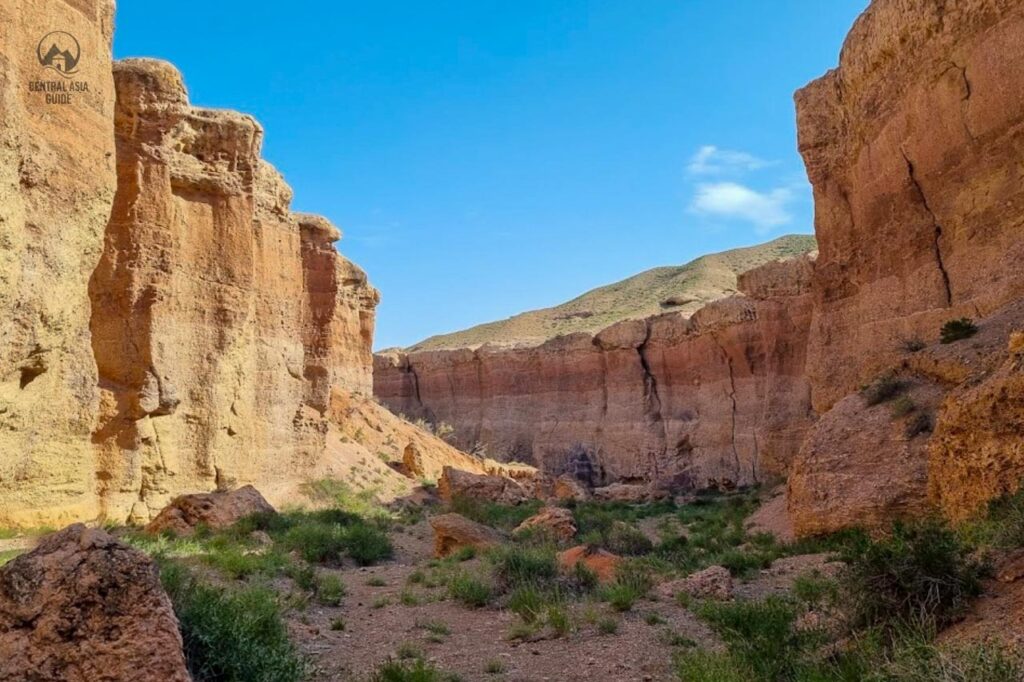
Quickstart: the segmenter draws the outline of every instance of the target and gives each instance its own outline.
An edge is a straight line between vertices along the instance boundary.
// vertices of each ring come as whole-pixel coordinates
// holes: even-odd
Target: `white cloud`
[[[746,221],[752,223],[759,232],[765,232],[775,227],[787,224],[793,219],[785,207],[795,198],[791,188],[778,188],[765,192],[759,192],[746,186],[732,182],[699,184],[689,210],[699,214]]]
[[[771,165],[771,163],[745,152],[720,149],[713,145],[706,145],[699,148],[692,158],[687,166],[687,172],[691,175],[713,175],[754,171]]]

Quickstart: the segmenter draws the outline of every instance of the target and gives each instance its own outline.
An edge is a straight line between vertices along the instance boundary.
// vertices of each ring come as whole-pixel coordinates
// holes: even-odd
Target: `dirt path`
[[[605,603],[585,602],[570,607],[574,628],[568,635],[529,641],[509,640],[509,630],[521,620],[514,614],[492,606],[475,610],[448,599],[444,587],[408,586],[407,579],[431,557],[431,538],[426,523],[395,533],[396,559],[390,563],[362,569],[337,570],[349,589],[341,606],[335,608],[312,605],[303,613],[292,616],[291,629],[303,650],[310,655],[319,669],[314,680],[364,680],[379,664],[402,649],[421,652],[424,658],[447,672],[456,673],[466,680],[550,681],[658,681],[671,679],[671,655],[683,643],[705,647],[714,646],[714,637],[691,613],[669,601],[642,601],[629,613],[617,614]],[[600,633],[598,621],[616,621],[618,631],[608,634]],[[332,630],[332,620],[343,619],[345,630]],[[411,593],[419,603],[407,599]]]

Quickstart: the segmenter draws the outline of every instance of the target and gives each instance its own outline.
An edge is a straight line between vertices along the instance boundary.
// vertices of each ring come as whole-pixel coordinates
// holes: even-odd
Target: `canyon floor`
[[[587,500],[545,504],[533,499],[513,506],[468,496],[441,501],[430,485],[413,498],[384,504],[339,482],[322,481],[316,487],[320,510],[260,511],[216,532],[201,525],[188,534],[123,527],[108,529],[118,538],[155,559],[180,624],[189,669],[195,680],[299,681],[610,680],[753,681],[757,680],[1006,681],[1023,679],[1024,665],[1006,634],[1015,632],[1022,544],[1016,520],[1024,513],[1024,495],[1004,500],[1001,508],[958,531],[930,522],[895,529],[892,536],[874,538],[857,531],[795,541],[768,532],[781,496],[756,489],[635,503]],[[7,536],[0,546],[0,563],[31,548],[32,538]]]

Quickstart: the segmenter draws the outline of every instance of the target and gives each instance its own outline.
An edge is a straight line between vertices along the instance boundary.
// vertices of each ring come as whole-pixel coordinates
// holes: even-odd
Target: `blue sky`
[[[410,344],[422,338],[549,305],[654,266],[682,263],[704,253],[760,242],[785,233],[813,231],[810,193],[796,147],[792,92],[836,64],[843,37],[868,0],[626,0],[298,1],[287,4],[233,0],[178,0],[172,3],[119,1],[115,56],[151,56],[172,60],[183,72],[194,103],[252,113],[266,126],[265,154],[295,188],[295,209],[325,214],[346,233],[338,249],[363,267],[381,292],[376,348]]]

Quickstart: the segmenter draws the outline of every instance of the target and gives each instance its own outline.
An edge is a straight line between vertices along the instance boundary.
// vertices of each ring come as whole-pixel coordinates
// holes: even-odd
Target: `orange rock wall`
[[[645,479],[689,487],[728,482],[745,485],[783,471],[797,449],[810,420],[809,389],[803,377],[804,341],[810,318],[810,260],[798,259],[786,263],[765,265],[740,280],[748,294],[710,304],[689,319],[675,314],[619,323],[594,335],[574,334],[531,348],[380,353],[375,360],[375,394],[394,411],[455,427],[455,442],[466,449],[479,445],[498,459],[526,461],[558,474],[574,451],[586,451],[608,480]]]
[[[4,0],[0,5],[0,289],[0,522],[37,524],[36,510],[45,508],[54,519],[86,518],[96,508],[95,455],[90,441],[97,401],[96,372],[89,341],[89,277],[98,262],[115,187],[113,116],[115,95],[110,66],[114,3],[110,0]],[[88,90],[74,93],[69,104],[47,104],[45,92],[30,91],[30,82],[65,82],[65,77],[40,65],[36,49],[43,37],[58,27],[76,37],[82,51],[76,73],[67,81],[87,84]]]

